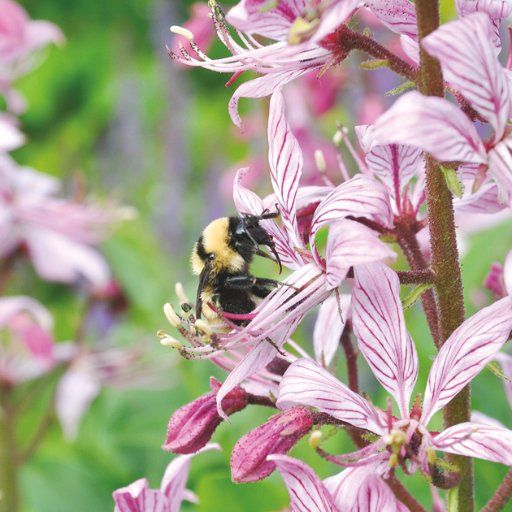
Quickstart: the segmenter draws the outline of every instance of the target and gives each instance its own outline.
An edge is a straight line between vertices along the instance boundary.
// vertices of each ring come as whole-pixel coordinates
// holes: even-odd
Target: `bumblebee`
[[[264,213],[259,216],[226,217],[214,220],[206,227],[194,247],[191,258],[192,271],[199,276],[196,304],[196,318],[200,319],[202,315],[209,320],[213,320],[223,315],[235,323],[241,325],[247,322],[246,316],[255,308],[257,299],[266,297],[277,285],[279,281],[256,277],[250,274],[249,267],[255,254],[278,262],[281,273],[282,267],[273,239],[258,223],[262,220],[277,217],[278,213]],[[265,246],[272,252],[273,257],[261,250],[260,246]]]

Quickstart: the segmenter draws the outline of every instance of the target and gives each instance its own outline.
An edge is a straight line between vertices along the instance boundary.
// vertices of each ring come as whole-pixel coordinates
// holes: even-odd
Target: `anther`
[[[193,41],[194,37],[193,33],[189,30],[183,27],[175,25],[174,25],[169,28],[171,32],[184,37],[190,41]]]

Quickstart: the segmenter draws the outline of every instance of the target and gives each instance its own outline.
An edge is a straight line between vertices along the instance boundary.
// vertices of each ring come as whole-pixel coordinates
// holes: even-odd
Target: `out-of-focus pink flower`
[[[422,44],[425,50],[440,61],[446,79],[470,104],[478,114],[492,126],[494,133],[490,140],[482,141],[470,119],[457,107],[446,99],[423,96],[417,92],[408,93],[401,97],[375,124],[375,139],[378,144],[400,143],[420,148],[430,153],[439,161],[455,161],[470,164],[479,169],[474,178],[475,189],[485,181],[487,171],[500,188],[500,193],[510,204],[512,200],[512,158],[511,153],[512,139],[506,125],[511,116],[511,78],[510,71],[502,67],[496,56],[495,47],[492,43],[492,27],[488,15],[481,12],[476,12],[464,18],[442,26],[423,40]]]
[[[287,452],[304,436],[310,431],[314,423],[312,414],[307,408],[297,407],[273,416],[265,423],[250,432],[237,441],[231,456],[231,469],[233,482],[251,482],[263,479],[273,472],[276,464],[266,458],[271,454],[282,454]]]
[[[197,502],[197,497],[185,488],[186,482],[188,478],[189,468],[191,460],[195,455],[182,455],[175,458],[167,467],[161,482],[160,489],[150,489],[147,479],[143,478],[136,481],[126,487],[117,490],[113,492],[113,498],[115,502],[115,507],[114,512],[179,512],[183,500]],[[215,444],[209,444],[196,453],[201,453],[205,451],[214,449],[218,450],[219,446]]]
[[[103,258],[92,246],[97,245],[105,236],[110,226],[124,217],[122,209],[104,208],[91,204],[82,204],[53,197],[60,185],[56,179],[31,169],[18,167],[12,159],[5,155],[0,155],[0,257],[4,257],[19,248],[26,248],[36,270],[42,278],[50,281],[73,282],[83,276],[95,287],[105,287],[109,281],[109,269]]]
[[[158,370],[151,373],[144,360],[144,349],[140,345],[129,349],[113,348],[103,348],[92,349],[77,345],[73,345],[68,368],[58,383],[55,404],[56,413],[65,437],[69,440],[75,439],[78,433],[81,420],[92,403],[103,387],[113,387],[124,388],[148,386],[154,386],[159,382]]]
[[[30,297],[19,296],[0,298],[0,330],[4,331],[2,346],[0,353],[0,383],[9,387],[40,376],[51,370],[58,360],[56,349],[52,335],[53,320],[49,312],[39,303]]]
[[[503,381],[508,400],[511,408],[512,408],[512,356],[503,352],[499,352],[496,356],[496,360],[500,365],[504,374],[505,378]]]
[[[0,0],[0,94],[4,94],[9,110],[18,113],[23,107],[23,103],[18,94],[11,90],[11,83],[16,79],[29,71],[33,66],[35,61],[32,55],[38,49],[50,43],[61,44],[64,40],[64,36],[58,27],[52,23],[45,21],[34,21],[29,19],[24,9],[16,3],[10,0]]]
[[[11,117],[5,114],[0,114],[0,154],[6,152],[13,150],[17,148],[23,144],[25,139],[23,134],[18,130],[13,121]]]
[[[212,392],[202,396],[192,402],[181,407],[173,413],[168,423],[166,439],[162,449],[176,453],[184,454],[196,452],[208,442],[217,427],[223,420],[217,412],[216,394],[222,383],[211,377],[211,384]],[[236,387],[222,400],[222,408],[226,414],[230,415],[243,409],[247,406],[247,392],[240,387]]]
[[[385,413],[354,392],[313,361],[302,359],[293,363],[282,378],[277,403],[278,407],[285,409],[301,405],[313,407],[353,426],[371,431],[380,436],[374,443],[352,454],[333,456],[332,460],[344,465],[351,465],[350,461],[358,461],[359,466],[387,462],[390,469],[399,464],[406,473],[413,473],[418,469],[427,475],[432,475],[432,452],[437,450],[490,460],[508,465],[512,465],[512,431],[493,425],[467,422],[453,426],[438,434],[429,432],[427,426],[432,416],[457,395],[496,354],[507,340],[512,326],[512,300],[507,297],[473,315],[454,331],[440,350],[431,367],[421,412],[417,403],[409,412],[409,403],[418,373],[418,364],[415,346],[406,329],[399,293],[399,282],[396,273],[381,263],[355,267],[355,287],[352,295],[353,325],[360,349],[379,382],[396,400],[400,413],[399,419],[393,416],[390,409]],[[448,483],[436,481],[437,486]]]

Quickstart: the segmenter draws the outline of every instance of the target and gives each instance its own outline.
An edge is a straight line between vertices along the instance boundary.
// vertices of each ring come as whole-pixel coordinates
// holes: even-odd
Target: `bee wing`
[[[199,278],[199,283],[197,291],[196,304],[196,317],[197,319],[201,318],[202,310],[202,305],[203,307],[201,296],[202,292],[209,280],[212,269],[211,265],[208,263],[206,263],[201,272]]]

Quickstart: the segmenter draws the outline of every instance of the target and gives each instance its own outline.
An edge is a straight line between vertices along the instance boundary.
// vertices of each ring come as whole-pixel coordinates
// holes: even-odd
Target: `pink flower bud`
[[[231,461],[232,481],[237,482],[250,482],[263,479],[273,472],[276,466],[274,462],[266,460],[269,454],[284,454],[294,446],[298,440],[308,433],[314,424],[312,414],[307,408],[297,407],[273,416],[264,424],[248,433],[237,442],[232,452]]]
[[[210,384],[213,391],[202,396],[190,403],[183,406],[174,412],[168,423],[166,440],[162,448],[173,453],[186,454],[194,453],[206,445],[215,430],[222,420],[217,411],[216,396],[221,383],[212,377]],[[235,387],[222,401],[222,408],[226,414],[230,415],[245,408],[247,404],[247,393],[242,387]]]

